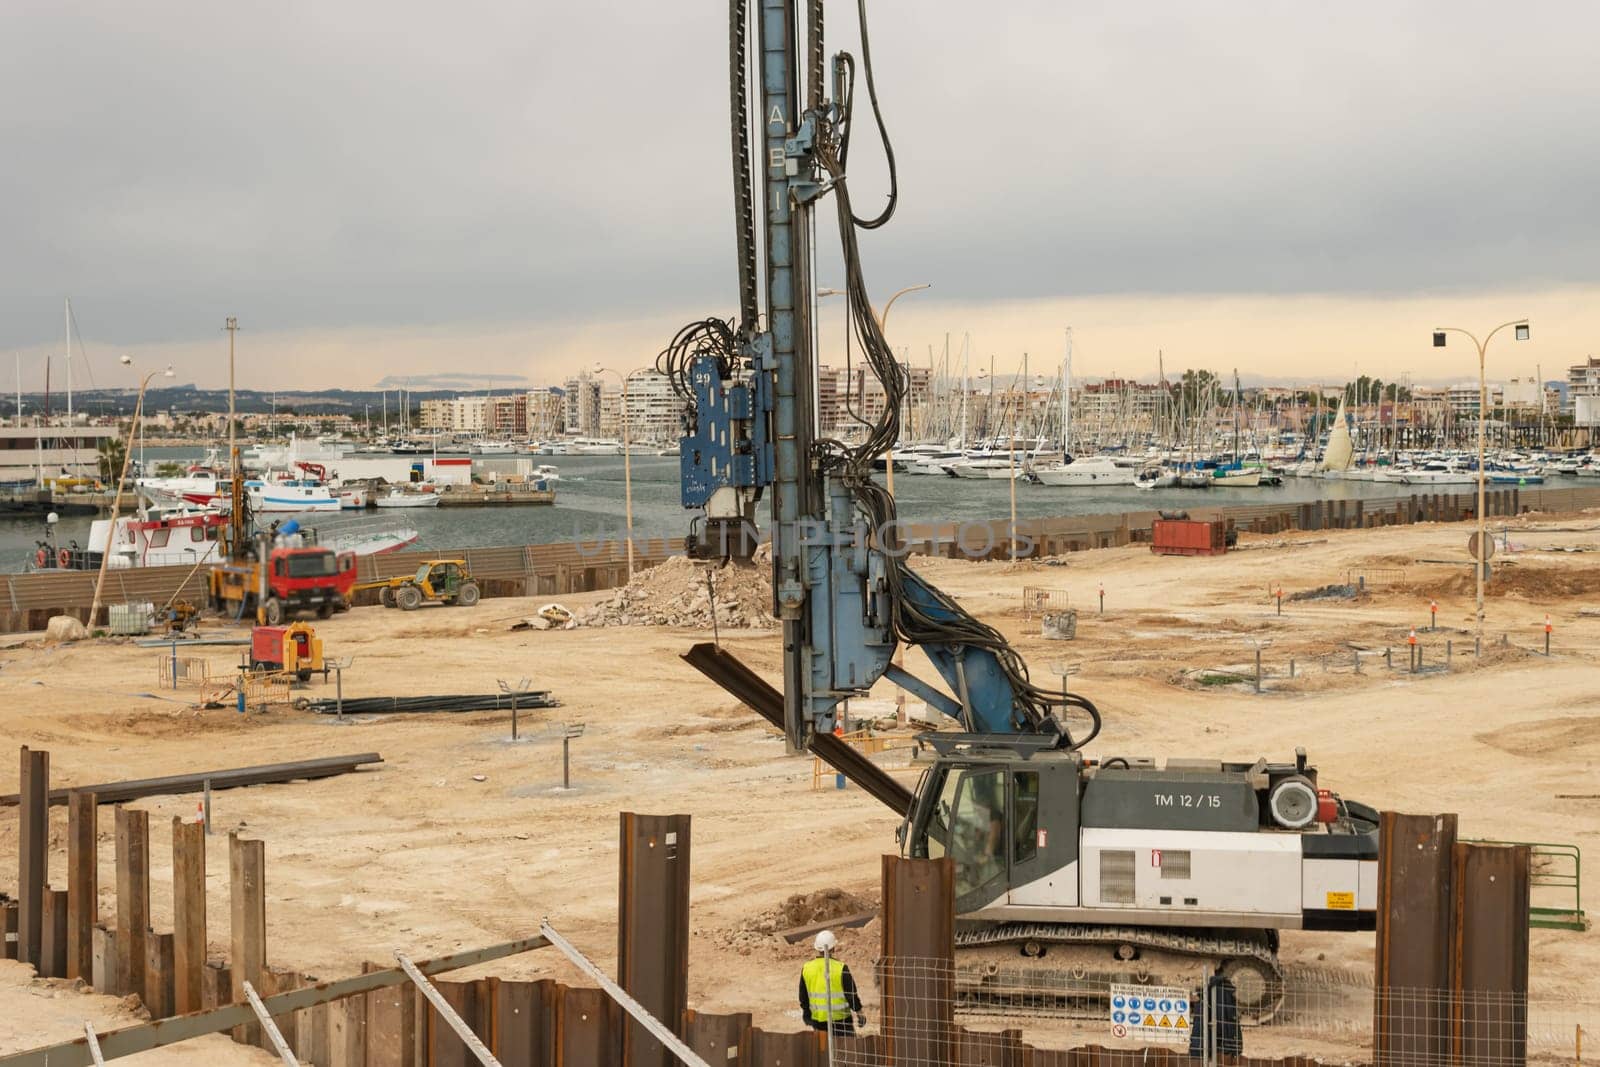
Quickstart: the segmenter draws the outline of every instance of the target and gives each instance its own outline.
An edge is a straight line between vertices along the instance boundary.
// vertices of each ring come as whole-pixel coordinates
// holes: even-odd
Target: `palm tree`
[[[114,484],[120,477],[126,460],[127,450],[126,443],[118,436],[103,438],[97,448],[98,471],[101,481],[109,485]]]

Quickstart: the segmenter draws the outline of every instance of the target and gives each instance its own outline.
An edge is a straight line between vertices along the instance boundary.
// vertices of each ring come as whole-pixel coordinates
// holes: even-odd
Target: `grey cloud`
[[[0,346],[34,345],[56,336],[60,295],[72,293],[83,317],[127,342],[207,337],[227,312],[262,330],[610,318],[693,308],[727,313],[733,301],[725,104],[725,6],[714,2],[221,5],[154,1],[137,6],[12,0],[0,12],[0,233]],[[1600,158],[1600,88],[1589,73],[1600,8],[1576,3],[1102,4],[880,2],[872,6],[877,78],[900,163],[903,202],[893,225],[863,239],[871,278],[937,280],[939,298],[963,300],[1115,292],[1403,292],[1457,286],[1588,282],[1600,275],[1600,216],[1593,209]],[[881,198],[882,168],[863,122],[851,185],[864,209]],[[829,27],[853,51],[853,5],[834,1]]]

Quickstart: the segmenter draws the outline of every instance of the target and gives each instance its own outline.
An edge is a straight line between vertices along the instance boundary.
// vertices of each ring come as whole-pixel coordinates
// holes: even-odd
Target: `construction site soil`
[[[415,959],[527,935],[546,918],[607,970],[615,970],[619,810],[693,816],[690,1005],[709,1012],[752,1011],[760,1026],[796,1028],[795,980],[809,943],[785,944],[778,930],[875,905],[882,853],[894,851],[898,817],[856,788],[814,790],[811,760],[785,756],[782,738],[679,659],[691,643],[710,639],[710,615],[692,604],[705,572],[681,561],[635,579],[632,589],[566,598],[579,618],[634,623],[512,632],[542,601],[512,598],[405,613],[365,607],[316,625],[330,656],[354,657],[342,680],[345,696],[495,691],[497,679],[528,677],[562,706],[521,715],[522,741],[511,743],[508,713],[378,716],[344,722],[281,706],[264,713],[195,709],[195,692],[158,689],[158,651],[122,642],[44,643],[37,634],[0,640],[0,794],[18,789],[17,744],[50,750],[53,787],[373,750],[385,758],[380,768],[313,782],[260,786],[216,794],[208,872],[213,956],[227,951],[227,830],[266,841],[269,963],[331,978],[404,950]],[[1460,813],[1463,837],[1572,843],[1600,855],[1600,617],[1583,612],[1600,585],[1600,513],[1513,519],[1493,568],[1483,658],[1473,657],[1473,592],[1462,524],[1241,538],[1240,550],[1218,558],[1160,558],[1139,544],[1020,563],[917,559],[918,570],[1011,638],[1041,680],[1065,674],[1106,716],[1089,754],[1286,759],[1304,745],[1327,787],[1383,809]],[[79,1035],[85,1018],[102,1030],[134,1019],[136,1008],[0,962],[0,1053]],[[1600,942],[1591,933],[1532,931],[1532,994],[1600,1000]],[[1283,959],[1350,982],[1370,981],[1373,935],[1284,932]],[[170,817],[194,814],[193,796],[137,801],[152,814],[152,925],[171,929]],[[741,593],[738,628],[718,614],[721,644],[772,680],[780,675],[779,637]],[[1078,612],[1076,641],[1045,641],[1023,588],[1061,590]],[[267,1055],[210,1038],[139,1058],[144,1063],[269,1063]],[[1246,1051],[1360,1056],[1359,1041],[1331,1033],[1312,1039],[1251,1031]],[[875,1020],[876,992],[869,978],[881,931],[875,923],[838,934]],[[552,949],[500,961],[484,973],[582,980]],[[19,840],[14,809],[0,809],[0,890],[13,893]],[[114,915],[112,819],[100,821],[101,914]],[[1022,1024],[1067,1039],[1105,1041],[1105,1025],[1088,1020]],[[65,886],[65,809],[51,811],[50,880]],[[561,788],[562,733],[578,722],[587,730],[571,743],[571,789]],[[1293,592],[1356,583],[1359,596],[1291,601]],[[237,650],[197,648],[227,675]],[[1411,673],[1406,645],[1416,629],[1425,670]],[[1543,656],[1545,615],[1552,621],[1552,656]],[[1590,877],[1582,906],[1600,908]],[[1438,601],[1438,630],[1430,629],[1429,598]],[[932,676],[916,653],[907,666]],[[873,704],[895,697],[882,683]]]

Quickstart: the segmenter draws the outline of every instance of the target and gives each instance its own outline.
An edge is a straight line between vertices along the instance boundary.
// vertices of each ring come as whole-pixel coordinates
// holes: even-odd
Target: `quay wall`
[[[361,559],[358,576],[363,580],[413,573],[425,559],[462,558],[478,578],[485,596],[558,596],[621,586],[627,579],[626,543],[611,541],[398,552]],[[1475,518],[1476,492],[1407,494],[1381,498],[1187,507],[1196,520],[1224,519],[1241,531],[1267,534],[1330,529],[1359,529],[1424,522],[1462,522]],[[50,571],[0,575],[0,632],[40,631],[52,615],[69,614],[86,621],[93,595],[95,572]],[[1149,541],[1158,510],[1018,520],[1019,559]],[[1011,553],[1007,518],[980,522],[904,523],[900,538],[912,552],[983,559],[1006,559]],[[159,607],[177,596],[201,604],[205,597],[205,568],[178,566],[108,571],[99,625],[105,625],[107,605],[149,600]],[[1532,511],[1560,512],[1600,506],[1600,485],[1559,488],[1521,487],[1491,489],[1486,496],[1486,516],[1501,517]],[[681,550],[681,541],[663,538],[635,539],[635,567],[650,567]],[[358,594],[357,604],[377,602],[375,592]]]

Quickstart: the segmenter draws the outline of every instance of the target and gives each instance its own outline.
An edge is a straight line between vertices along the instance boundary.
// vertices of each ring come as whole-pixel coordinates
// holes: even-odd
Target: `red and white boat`
[[[142,515],[95,520],[91,525],[86,551],[74,554],[73,569],[99,568],[102,553],[110,552],[107,567],[121,569],[151,566],[191,565],[218,561],[221,532],[228,524],[228,517],[216,508],[168,507],[151,506]]]
[[[193,465],[187,468],[183,476],[163,478],[142,478],[135,481],[136,488],[157,505],[165,507],[180,507],[186,505],[227,509],[231,505],[232,479],[209,466]]]
[[[141,515],[95,520],[91,525],[87,548],[60,548],[52,559],[42,547],[34,565],[40,569],[98,570],[109,545],[108,569],[126,569],[155,566],[192,565],[222,562],[220,546],[223,529],[229,525],[228,515],[217,508],[167,507],[151,505]],[[280,536],[283,543],[317,543],[359,556],[377,555],[405,548],[418,540],[416,529],[398,524],[370,528],[349,526],[310,531],[296,523]]]

